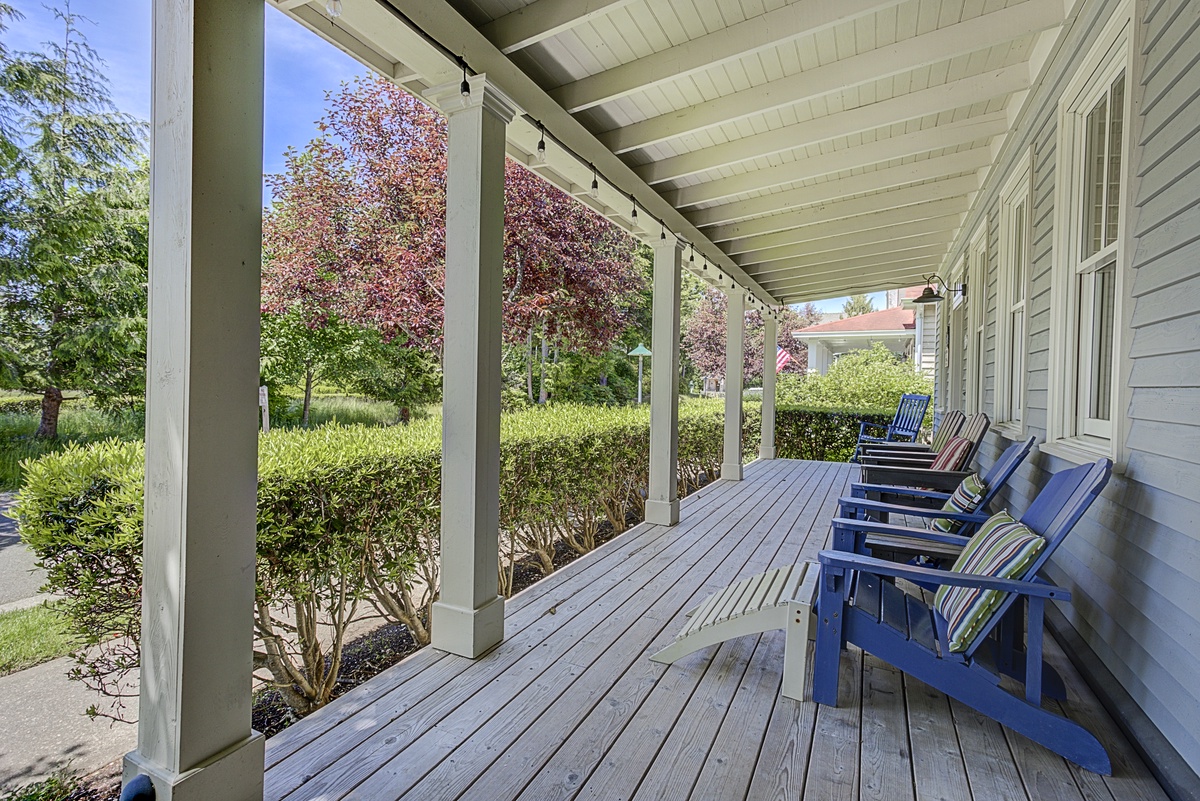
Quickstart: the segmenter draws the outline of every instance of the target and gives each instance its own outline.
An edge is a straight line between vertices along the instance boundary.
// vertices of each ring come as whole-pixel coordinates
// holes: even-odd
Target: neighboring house
[[[792,335],[809,347],[808,367],[810,372],[824,374],[838,357],[851,351],[870,348],[876,343],[881,343],[900,358],[909,359],[928,376],[933,377],[936,366],[936,310],[927,305],[914,304],[912,300],[920,294],[921,286],[887,291],[888,308],[866,314],[832,320],[811,326]]]

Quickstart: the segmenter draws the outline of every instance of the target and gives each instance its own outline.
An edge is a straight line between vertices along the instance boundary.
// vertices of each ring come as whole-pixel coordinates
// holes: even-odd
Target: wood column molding
[[[776,454],[775,441],[775,421],[776,366],[778,342],[778,323],[772,316],[764,316],[763,392],[763,397],[761,417],[761,432],[760,459],[774,459]]]
[[[159,799],[260,801],[263,793],[264,741],[250,726],[255,562],[262,176],[264,4],[250,0],[154,0],[148,352],[140,701],[137,750],[125,757],[124,778],[148,775]]]
[[[480,74],[467,80],[468,94],[462,94],[460,82],[431,89],[424,96],[448,114],[448,157],[444,336],[441,555],[441,595],[433,610],[432,646],[461,656],[478,657],[502,641],[504,632],[504,600],[498,591],[499,463],[501,398],[501,350],[505,142],[506,127],[518,111],[515,104]]]
[[[680,341],[682,242],[672,237],[654,243],[652,331],[651,411],[649,456],[650,462],[649,488],[645,511],[646,522],[662,525],[675,525],[679,520],[678,477],[678,417]]]
[[[727,290],[725,406],[724,456],[721,473],[721,479],[741,481],[743,477],[742,460],[742,440],[744,340],[745,296],[741,288]]]

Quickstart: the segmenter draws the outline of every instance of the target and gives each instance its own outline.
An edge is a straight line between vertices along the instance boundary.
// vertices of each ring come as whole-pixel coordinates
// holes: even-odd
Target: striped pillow
[[[941,509],[945,512],[970,513],[976,511],[980,504],[986,491],[987,486],[977,474],[972,473],[962,481]],[[957,533],[962,526],[963,522],[945,518],[938,518],[931,521],[929,525],[930,529],[944,533]]]
[[[974,443],[961,437],[955,435],[930,465],[929,470],[960,470],[966,467],[965,462]]]
[[[992,516],[970,540],[951,569],[955,572],[1004,578],[1021,579],[1045,546],[1045,540],[1011,517],[1006,510]],[[1001,604],[1008,593],[996,590],[942,585],[936,595],[935,608],[947,622],[950,652],[962,652],[967,650]]]

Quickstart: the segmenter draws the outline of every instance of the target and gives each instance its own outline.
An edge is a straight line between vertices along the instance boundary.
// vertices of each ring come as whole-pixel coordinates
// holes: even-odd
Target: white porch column
[[[444,342],[442,502],[441,507],[441,595],[433,610],[433,646],[466,657],[477,657],[502,641],[504,632],[504,602],[498,591],[499,467],[501,395],[501,351],[505,132],[517,109],[512,102],[480,75],[469,78],[470,96],[462,96],[459,83],[430,90],[427,94],[448,116],[448,154]]]
[[[251,687],[255,562],[263,86],[264,6],[261,0],[155,0],[153,7],[153,81],[150,266],[140,703],[137,750],[125,756],[124,776],[149,775],[159,799],[260,801],[263,793],[264,742],[251,728]]]
[[[721,477],[728,480],[739,480],[743,479],[742,464],[742,434],[741,430],[743,394],[745,297],[742,288],[728,290],[726,345],[725,416],[724,453]]]
[[[775,403],[776,382],[777,338],[778,324],[772,316],[764,316],[763,393],[761,417],[761,430],[760,459],[775,459]]]
[[[681,302],[681,258],[683,243],[673,237],[655,242],[654,249],[652,334],[651,412],[649,458],[649,485],[645,513],[647,522],[663,525],[675,525],[679,520],[678,479],[678,440],[679,350]]]

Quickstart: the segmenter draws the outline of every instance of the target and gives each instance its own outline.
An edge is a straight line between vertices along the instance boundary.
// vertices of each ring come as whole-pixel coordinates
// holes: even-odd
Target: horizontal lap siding
[[[1129,358],[1128,433],[1126,466],[1065,543],[1048,571],[1052,579],[1073,589],[1074,602],[1062,608],[1067,619],[1194,771],[1200,773],[1200,695],[1194,683],[1200,654],[1200,113],[1200,51],[1193,44],[1200,36],[1200,3],[1195,0],[1142,1],[1134,7],[1145,25],[1140,151],[1133,154],[1135,209],[1128,222],[1136,238],[1131,269],[1132,330],[1124,332],[1123,347]],[[1032,262],[1027,345],[1026,433],[1044,440],[1047,428],[1052,302],[1057,106],[1063,80],[1075,72],[1060,56],[1047,72],[1053,87],[1035,100],[1037,110],[1027,119],[1026,138],[1034,147]],[[1017,511],[1025,508],[1049,474],[1071,465],[1039,451],[1022,467],[999,502]],[[1110,2],[1087,3],[1075,28],[1098,32],[1116,5]],[[1009,440],[991,433],[980,457],[984,465],[991,463]],[[988,327],[995,330],[995,276],[988,283]],[[1062,49],[1076,62],[1088,51],[1094,32],[1086,42]],[[994,382],[995,347],[989,347],[986,374]],[[984,207],[990,221],[996,218],[994,196]],[[1006,176],[996,175],[992,187],[1003,185]],[[990,393],[986,411],[995,411]]]

